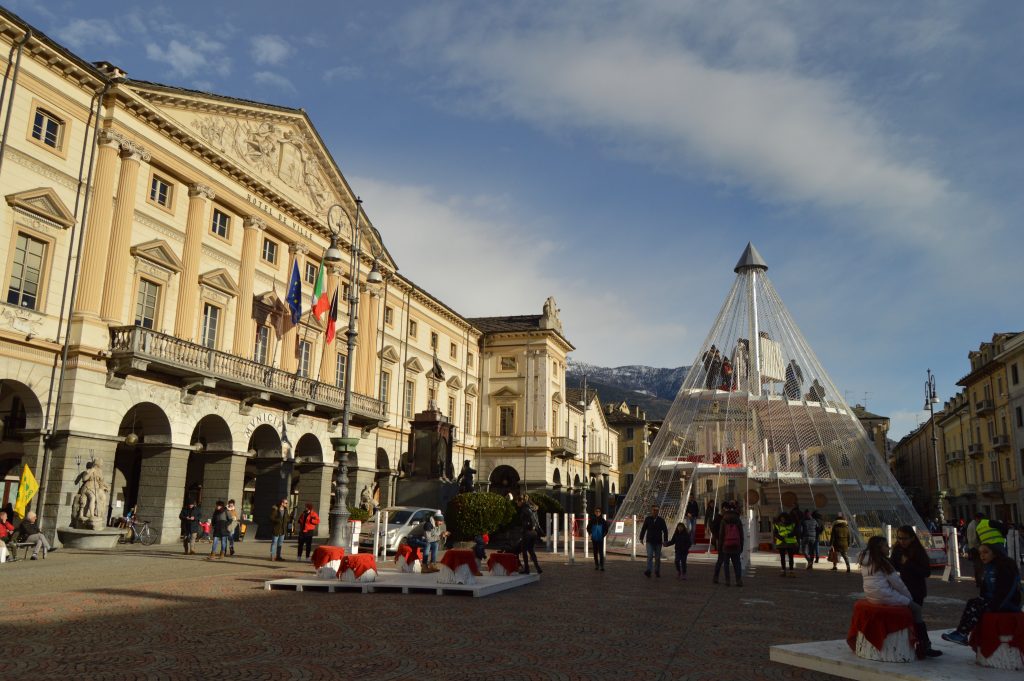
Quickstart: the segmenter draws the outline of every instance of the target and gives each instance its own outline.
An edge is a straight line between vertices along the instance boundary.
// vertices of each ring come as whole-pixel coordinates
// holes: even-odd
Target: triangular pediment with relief
[[[510,387],[506,386],[491,393],[491,397],[517,397],[520,395],[515,390]]]
[[[445,383],[449,388],[453,390],[461,390],[463,386],[462,381],[458,375],[454,375]]]
[[[422,372],[424,368],[422,364],[418,358],[414,357],[405,362],[405,367],[410,371],[416,373]]]
[[[162,240],[152,240],[147,242],[131,247],[130,252],[132,256],[142,258],[163,268],[179,274],[183,268],[183,264],[168,244]]]
[[[465,393],[469,396],[474,397],[478,395],[478,389],[476,383],[470,383],[466,388]]]
[[[238,289],[236,284],[226,269],[219,268],[200,275],[199,280],[200,284],[213,288],[233,297],[238,295]]]
[[[19,209],[35,216],[57,224],[64,228],[70,228],[75,222],[73,214],[59,197],[53,189],[45,187],[6,195],[7,203],[14,208]]]
[[[396,363],[399,361],[400,357],[398,353],[394,347],[390,345],[386,345],[378,354],[379,358],[384,361],[390,363]]]

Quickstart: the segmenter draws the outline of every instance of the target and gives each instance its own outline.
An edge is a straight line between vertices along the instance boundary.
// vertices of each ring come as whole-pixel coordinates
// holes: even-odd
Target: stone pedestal
[[[66,548],[93,550],[109,550],[115,547],[122,530],[114,528],[95,530],[78,529],[69,527],[57,528],[57,534],[62,546]]]
[[[416,506],[437,509],[444,511],[450,501],[458,492],[458,485],[454,483],[444,483],[439,480],[400,479],[397,483],[396,494],[396,506]]]

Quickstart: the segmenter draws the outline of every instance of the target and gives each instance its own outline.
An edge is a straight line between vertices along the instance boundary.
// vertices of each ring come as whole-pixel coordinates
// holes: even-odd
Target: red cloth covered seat
[[[335,560],[342,560],[345,555],[344,547],[338,547],[321,545],[316,548],[313,553],[311,559],[313,566],[318,569]]]
[[[495,564],[500,564],[508,574],[516,573],[520,567],[520,563],[519,558],[516,554],[500,552],[495,552],[488,557],[487,564],[488,569],[491,570]]]
[[[338,572],[339,576],[349,569],[353,570],[353,574],[356,579],[360,578],[367,570],[372,570],[377,571],[377,566],[375,558],[372,554],[354,554],[345,556]]]
[[[986,612],[982,616],[977,626],[972,630],[969,640],[970,647],[986,658],[990,657],[1001,644],[1001,637],[1010,637],[1009,646],[1024,653],[1024,612]]]
[[[847,637],[847,642],[851,650],[856,651],[856,644],[858,633],[862,633],[867,640],[877,649],[881,649],[887,636],[893,633],[909,629],[911,646],[916,645],[916,636],[912,612],[908,607],[876,604],[864,599],[856,601]]]
[[[460,565],[467,565],[474,576],[481,576],[476,557],[472,550],[460,549],[448,549],[440,561],[442,565],[447,566],[453,573]]]
[[[398,545],[394,561],[397,562],[400,558],[405,559],[407,563],[411,564],[417,560],[422,560],[421,552],[419,548],[414,548],[405,543]]]

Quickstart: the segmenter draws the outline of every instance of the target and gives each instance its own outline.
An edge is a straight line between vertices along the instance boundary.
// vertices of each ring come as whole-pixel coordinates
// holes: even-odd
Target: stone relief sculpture
[[[333,200],[322,166],[317,159],[313,145],[304,133],[278,126],[266,121],[257,123],[241,120],[206,116],[197,119],[192,124],[202,138],[216,149],[243,162],[263,176],[279,180],[305,197],[317,213],[324,213]]]
[[[554,297],[548,297],[544,304],[541,318],[539,323],[540,328],[549,329],[553,329],[561,333],[562,331],[562,323],[558,314],[560,310],[557,307]]]
[[[81,483],[79,490],[72,503],[72,512],[71,527],[78,529],[89,529],[96,530],[103,529],[106,525],[105,515],[109,500],[109,486],[103,478],[102,459],[96,459],[86,464],[85,470],[76,477],[75,483]]]

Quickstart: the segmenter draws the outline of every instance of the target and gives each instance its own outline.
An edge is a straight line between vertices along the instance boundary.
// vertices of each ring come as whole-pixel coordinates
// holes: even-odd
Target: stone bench
[[[970,647],[975,651],[976,661],[979,666],[997,669],[1017,671],[1024,670],[1024,612],[986,612],[982,616],[978,624],[971,633],[969,641]]]
[[[851,650],[860,658],[884,662],[910,662],[916,659],[915,649],[916,639],[912,612],[908,607],[875,604],[863,599],[856,602],[847,637],[847,642]]]

